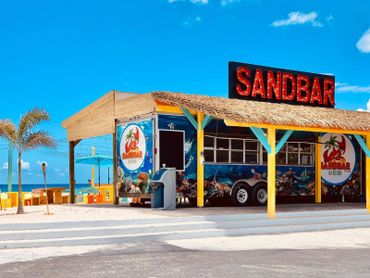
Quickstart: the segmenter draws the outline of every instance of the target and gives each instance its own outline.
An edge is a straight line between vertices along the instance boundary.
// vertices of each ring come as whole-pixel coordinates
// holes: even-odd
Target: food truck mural
[[[360,187],[361,171],[359,154],[361,153],[358,145],[354,143],[353,139],[345,135],[327,133],[327,134],[322,135],[321,139],[322,147],[322,163],[321,161],[323,194],[331,196],[346,195],[355,196],[359,196],[360,192]]]
[[[118,146],[117,150],[119,159],[118,160],[119,163],[117,172],[119,183],[119,190],[123,190],[127,192],[136,193],[146,193],[150,189],[148,188],[150,178],[153,173],[153,119],[148,119],[133,123],[125,124],[117,126],[117,134]]]
[[[186,117],[176,115],[160,114],[155,117],[117,126],[119,163],[118,174],[120,181],[120,191],[130,193],[150,193],[149,183],[155,169],[162,167],[159,162],[159,156],[164,153],[171,154],[176,146],[170,143],[163,146],[161,150],[154,147],[155,137],[160,141],[162,131],[178,132],[180,131],[184,134],[183,145],[184,159],[177,172],[177,191],[195,202],[196,196],[196,171],[197,165],[196,152],[197,148],[196,137],[196,131]],[[205,197],[210,200],[221,199],[231,199],[236,205],[251,204],[264,205],[267,200],[267,169],[266,162],[246,163],[238,163],[207,161],[205,163]],[[322,139],[322,163],[323,195],[330,196],[348,195],[358,196],[360,192],[360,166],[356,157],[360,153],[357,146],[353,143],[351,138],[344,135],[323,134]],[[315,177],[313,156],[311,152],[312,161],[306,165],[277,165],[276,178],[276,196],[314,196],[315,186]],[[206,137],[210,134],[222,134],[222,138],[235,137],[235,130],[224,125],[223,121],[213,120],[206,129]],[[298,132],[294,135],[297,140],[304,138],[314,138],[312,134]],[[235,194],[243,190],[245,194]],[[314,142],[310,142],[313,150]],[[171,162],[165,166],[171,167]],[[246,137],[242,133],[239,137]]]

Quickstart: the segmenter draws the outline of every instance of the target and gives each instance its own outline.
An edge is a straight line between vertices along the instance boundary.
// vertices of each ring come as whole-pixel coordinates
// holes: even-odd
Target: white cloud
[[[223,6],[225,6],[232,3],[237,2],[239,2],[239,0],[221,0],[220,4]]]
[[[370,93],[370,86],[366,86],[350,85],[346,83],[338,82],[335,83],[336,88],[336,92],[341,93],[345,92],[352,93]]]
[[[36,163],[40,166],[44,163],[46,164],[47,167],[48,165],[49,164],[45,161],[39,161],[39,159]]]
[[[366,53],[370,53],[370,27],[362,36],[357,43],[356,46],[361,52]]]
[[[21,160],[21,169],[24,170],[30,170],[30,163],[25,161]],[[20,160],[17,160],[17,164],[18,162]]]
[[[194,4],[198,4],[203,5],[208,4],[208,0],[168,0],[169,3],[182,2],[188,2]]]
[[[2,169],[7,170],[8,168],[8,162],[5,162],[3,165]]]
[[[340,82],[335,82],[335,86],[337,87],[342,86],[346,86],[349,84]]]
[[[330,22],[335,18],[330,14],[330,15],[326,17],[326,21],[329,23]]]
[[[202,18],[199,16],[195,16],[197,17],[189,17],[184,20],[182,24],[183,24],[184,27],[189,27],[202,22]]]
[[[61,176],[65,176],[65,173],[61,172],[59,172],[58,175]]]
[[[275,21],[271,24],[274,27],[278,27],[292,25],[298,25],[302,24],[311,23],[312,26],[317,27],[321,27],[323,26],[321,22],[317,21],[317,16],[319,15],[315,12],[311,12],[306,14],[298,11],[294,12],[290,12],[288,15],[288,19],[279,20]]]
[[[357,109],[357,111],[363,111],[370,112],[370,99],[369,99],[366,106],[366,110],[365,110],[361,108]]]

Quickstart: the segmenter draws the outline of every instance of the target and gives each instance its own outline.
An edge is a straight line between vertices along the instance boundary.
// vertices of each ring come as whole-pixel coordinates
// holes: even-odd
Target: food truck
[[[335,108],[335,80],[333,76],[233,62],[229,62],[229,97],[221,97],[158,91],[140,94],[111,91],[63,122],[69,143],[69,174],[71,194],[70,203],[74,203],[75,157],[75,148],[82,139],[111,134],[113,148],[115,205],[123,198],[130,198],[134,204],[144,204],[151,201],[151,181],[167,168],[176,168],[176,191],[178,196],[189,199],[190,203],[202,208],[207,202],[215,204],[231,203],[237,205],[266,205],[269,218],[276,218],[276,202],[366,201],[366,206],[370,214],[370,113],[366,112],[344,110]]]
[[[150,201],[150,181],[156,171],[167,166],[176,168],[177,192],[179,196],[187,198],[191,204],[197,205],[197,169],[199,161],[204,167],[204,199],[213,204],[231,203],[238,206],[249,205],[266,205],[268,197],[268,150],[263,140],[266,130],[227,125],[223,118],[211,117],[204,119],[203,126],[204,130],[201,153],[197,152],[198,137],[197,124],[190,110],[180,106],[180,109],[157,109],[147,114],[116,120],[118,193],[120,197],[131,197],[134,202],[143,204]],[[276,168],[275,187],[277,200],[284,202],[302,202],[315,200],[315,172],[319,170],[321,174],[321,194],[326,201],[348,200],[355,201],[363,200],[365,179],[364,162],[365,156],[362,152],[358,136],[326,132],[298,131],[277,130],[276,141],[281,143],[276,154]],[[298,107],[305,106],[334,109],[335,102],[334,87],[335,81],[333,76],[280,69],[240,63],[229,62],[229,98],[254,102],[251,106],[255,113],[268,115],[269,111],[263,111],[259,103],[272,103],[283,106],[286,114],[299,113]],[[321,117],[312,113],[311,117]],[[156,105],[162,105],[159,99]],[[368,119],[368,114],[362,114]],[[319,158],[321,163],[316,165]]]

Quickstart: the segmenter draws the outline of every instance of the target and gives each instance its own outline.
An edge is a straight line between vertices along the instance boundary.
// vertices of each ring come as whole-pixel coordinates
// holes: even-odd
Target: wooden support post
[[[117,176],[117,143],[116,132],[112,134],[113,153],[113,191],[114,196],[113,200],[113,204],[118,205],[119,203],[119,201],[117,189],[117,181],[118,183]]]
[[[368,155],[366,155],[365,168],[366,166],[366,208],[369,213],[370,213],[370,156]],[[366,137],[366,141],[367,149],[370,150],[370,135],[369,133]]]
[[[69,173],[70,193],[70,202],[71,204],[75,203],[75,169],[74,165],[75,155],[75,150],[74,152],[75,147],[80,141],[81,140],[77,140],[75,141],[69,141]]]
[[[197,112],[197,206],[200,207],[204,207],[204,131],[202,125],[204,114],[200,112]]]
[[[271,150],[268,154],[267,166],[268,170],[267,174],[268,176],[268,190],[267,188],[268,193],[267,208],[268,218],[272,219],[276,218],[276,195],[275,197],[276,191],[276,130],[272,128],[269,128],[267,132],[268,132],[267,137]]]
[[[315,146],[315,203],[321,203],[321,198],[322,192],[321,194],[322,189],[321,178],[321,156],[322,158],[321,150],[322,152],[321,145],[321,138],[322,137],[318,136],[318,141],[316,145]]]

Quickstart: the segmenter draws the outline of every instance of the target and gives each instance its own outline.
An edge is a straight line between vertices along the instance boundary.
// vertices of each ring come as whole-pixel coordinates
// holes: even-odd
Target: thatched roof
[[[67,137],[69,141],[71,141],[111,134],[115,133],[115,120],[154,112],[155,106],[156,105],[151,95],[152,94],[146,94],[124,93],[117,91],[111,91],[106,94],[80,111],[63,121],[62,125],[67,131]]]
[[[216,118],[233,121],[260,124],[268,124],[286,126],[348,130],[352,130],[370,132],[370,112],[351,111],[338,109],[315,107],[252,101],[207,96],[165,92],[152,92],[154,100],[171,105],[182,106],[188,109],[202,112]]]

